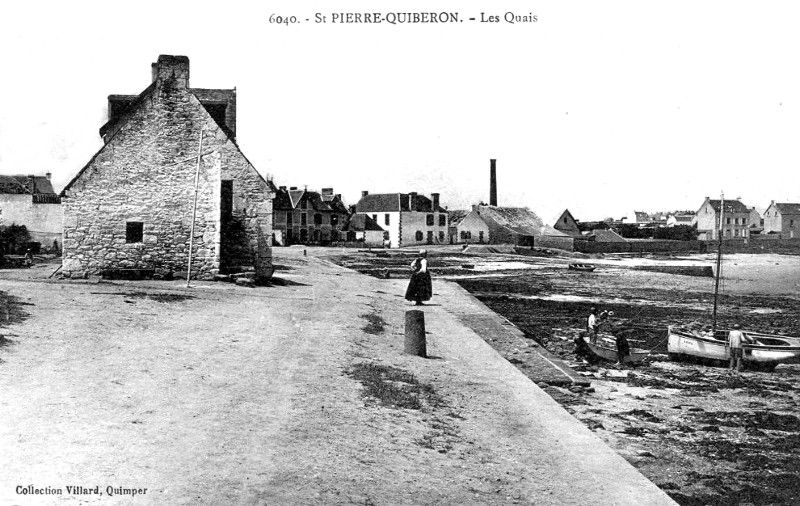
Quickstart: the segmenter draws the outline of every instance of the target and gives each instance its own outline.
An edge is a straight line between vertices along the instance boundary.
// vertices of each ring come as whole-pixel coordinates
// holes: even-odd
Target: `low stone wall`
[[[704,241],[679,241],[657,240],[633,240],[626,242],[598,242],[582,240],[574,240],[574,251],[585,253],[639,253],[678,252],[702,252],[706,250],[706,246]]]

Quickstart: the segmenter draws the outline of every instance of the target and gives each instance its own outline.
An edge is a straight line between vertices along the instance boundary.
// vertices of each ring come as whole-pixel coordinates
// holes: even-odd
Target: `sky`
[[[489,158],[497,159],[499,205],[528,207],[552,224],[565,208],[581,221],[628,216],[634,211],[698,210],[705,197],[741,198],[747,205],[765,209],[771,200],[800,203],[800,31],[795,27],[800,8],[792,2],[682,1],[450,2],[329,0],[324,2],[228,2],[143,0],[117,7],[110,3],[79,1],[46,1],[4,6],[0,18],[0,97],[0,174],[53,174],[54,187],[61,189],[103,145],[97,130],[106,122],[108,94],[137,94],[150,84],[150,63],[163,53],[190,57],[192,88],[237,88],[237,143],[258,171],[284,186],[332,187],[353,205],[362,193],[440,192],[442,205],[459,210],[489,198]],[[329,22],[337,12],[431,12],[457,12],[461,22],[449,24],[345,24]],[[269,22],[271,15],[296,16],[299,22],[290,26]],[[536,23],[507,23],[507,13],[537,17]],[[500,23],[480,22],[481,15],[499,17]],[[326,16],[328,23],[314,23],[316,13]]]

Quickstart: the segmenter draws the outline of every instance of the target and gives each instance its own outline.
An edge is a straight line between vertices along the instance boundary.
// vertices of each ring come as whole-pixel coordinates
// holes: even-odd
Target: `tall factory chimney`
[[[490,189],[489,204],[492,206],[497,206],[497,188],[496,165],[496,159],[490,159]]]

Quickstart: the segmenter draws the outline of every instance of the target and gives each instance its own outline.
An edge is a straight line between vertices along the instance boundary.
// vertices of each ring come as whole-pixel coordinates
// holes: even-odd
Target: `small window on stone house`
[[[126,222],[126,243],[141,243],[143,240],[143,222]]]
[[[379,221],[377,219],[377,214],[372,214],[372,218],[375,222]]]
[[[307,224],[307,215],[306,213],[302,213],[301,216],[301,226],[306,226]]]
[[[422,241],[424,237],[424,235],[422,231],[416,231],[415,237],[416,241]]]
[[[314,224],[317,225],[322,225],[322,214],[318,213],[317,213],[315,214],[314,215]]]
[[[390,225],[390,215],[389,213],[385,213],[384,219],[385,225]]]
[[[439,215],[439,226],[442,227],[446,226],[446,217],[443,213],[442,215]]]
[[[433,226],[434,224],[434,215],[432,214],[428,214],[426,218],[426,225],[429,226]]]
[[[333,214],[332,216],[331,214],[330,221],[331,225],[334,226],[338,225],[339,221],[339,216],[335,214]]]

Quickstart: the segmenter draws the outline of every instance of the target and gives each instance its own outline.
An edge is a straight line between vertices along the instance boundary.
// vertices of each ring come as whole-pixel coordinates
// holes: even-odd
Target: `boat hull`
[[[592,264],[569,264],[568,267],[569,270],[573,270],[585,272],[591,272],[595,270],[596,266]]]
[[[769,366],[781,363],[800,361],[800,341],[794,338],[786,338],[764,334],[752,333],[745,333],[749,337],[755,339],[756,343],[743,344],[743,362]],[[710,360],[725,361],[730,360],[730,350],[726,341],[707,336],[698,336],[668,327],[668,353],[673,356],[688,356]],[[717,332],[726,336],[727,331]]]
[[[589,337],[583,337],[584,341],[589,351],[597,357],[604,360],[609,361],[616,362],[618,357],[614,338],[608,337],[603,337],[601,334],[595,344],[591,343]],[[649,351],[636,348],[632,348],[627,356],[624,357],[623,363],[640,363],[649,355]]]

